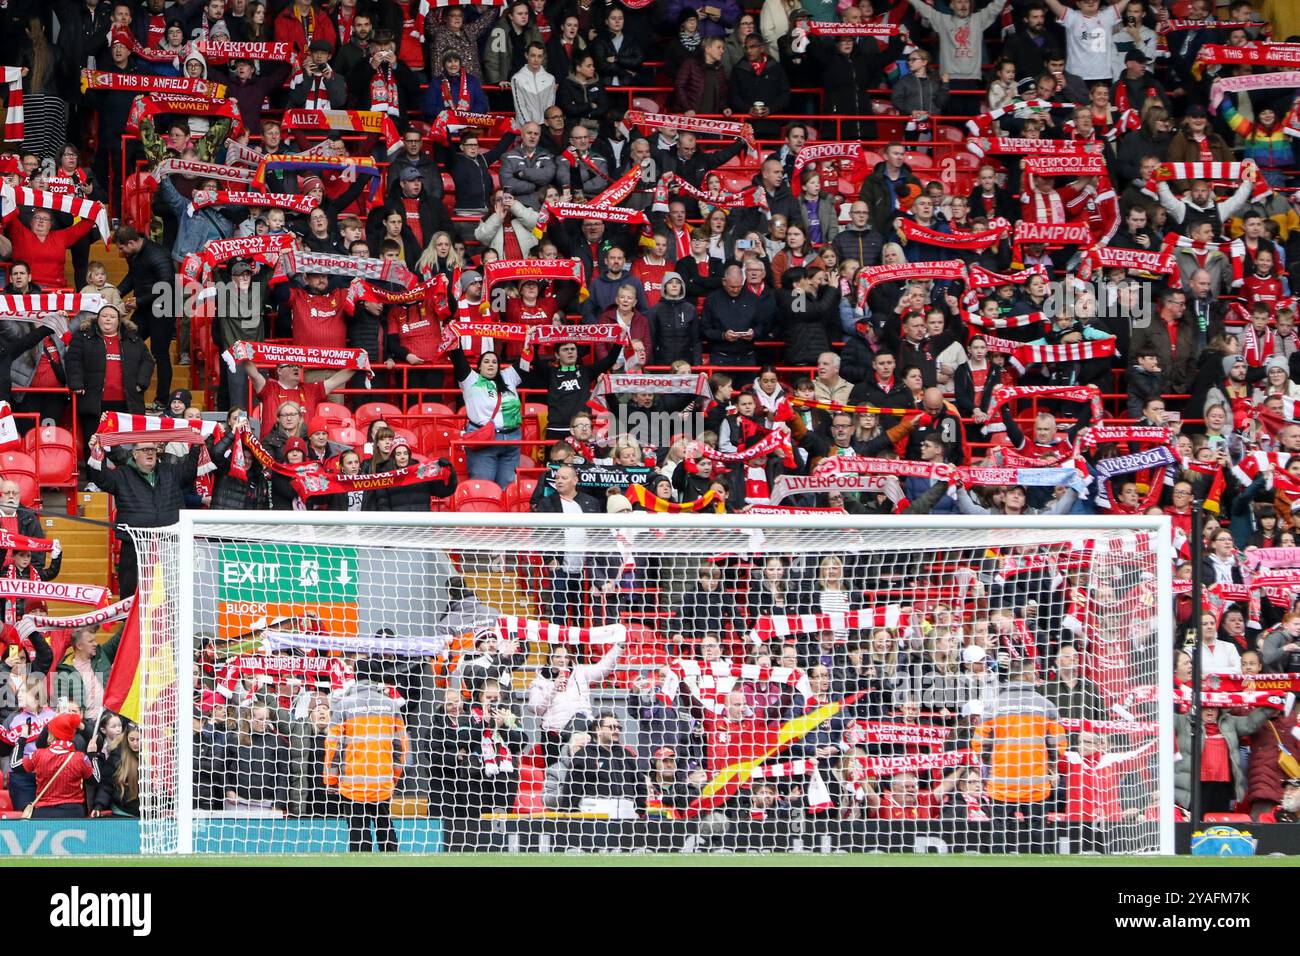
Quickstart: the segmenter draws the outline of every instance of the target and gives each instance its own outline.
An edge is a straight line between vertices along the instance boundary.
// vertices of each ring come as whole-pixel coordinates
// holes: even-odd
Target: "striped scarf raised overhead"
[[[623,643],[626,638],[626,626],[617,624],[588,628],[563,626],[551,622],[512,616],[502,616],[497,618],[497,629],[505,639],[554,644],[579,645],[585,644],[608,645]]]
[[[22,143],[25,133],[24,124],[22,78],[24,68],[6,65],[3,69],[3,81],[8,87],[7,105],[5,119],[5,141],[12,143]]]
[[[1227,181],[1240,181],[1244,178],[1246,168],[1255,164],[1243,162],[1164,162],[1157,167],[1154,178],[1158,181],[1192,180]]]
[[[110,235],[109,221],[106,209],[101,203],[71,195],[61,195],[21,186],[15,187],[0,184],[0,218],[7,221],[16,214],[19,207],[41,208],[67,214],[76,218],[92,220],[107,246]]]
[[[1020,345],[1011,354],[1010,361],[1018,373],[1023,375],[1028,365],[1039,364],[1055,365],[1060,363],[1079,362],[1099,358],[1106,358],[1115,355],[1116,340],[1113,336],[1106,339],[1089,340],[1084,342],[1053,345]]]
[[[911,609],[901,605],[885,605],[840,613],[788,615],[767,615],[757,618],[750,636],[751,642],[767,644],[776,639],[817,631],[830,631],[841,633],[850,630],[882,628],[910,628],[916,619]]]

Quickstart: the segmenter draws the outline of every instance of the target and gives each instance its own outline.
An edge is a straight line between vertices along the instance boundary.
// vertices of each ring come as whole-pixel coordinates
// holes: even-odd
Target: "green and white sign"
[[[276,603],[297,602],[320,604],[343,603],[355,604],[358,598],[358,570],[357,549],[348,547],[287,544],[222,544],[220,551],[219,582],[219,599],[223,601],[268,602]]]

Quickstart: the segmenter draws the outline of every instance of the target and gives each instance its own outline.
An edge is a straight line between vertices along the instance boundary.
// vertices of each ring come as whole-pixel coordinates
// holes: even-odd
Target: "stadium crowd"
[[[256,669],[223,682],[226,650],[214,645],[195,719],[204,808],[347,815],[355,848],[396,846],[389,804],[416,792],[435,816],[592,807],[633,815],[995,820],[1040,837],[1048,816],[1084,827],[1100,848],[1124,848],[1154,812],[1151,671],[1127,670],[1153,638],[1153,602],[1175,601],[1179,682],[1196,646],[1224,706],[1209,713],[1199,787],[1206,812],[1295,820],[1295,716],[1278,703],[1300,673],[1296,507],[1300,507],[1300,344],[1292,289],[1300,279],[1296,100],[1300,15],[1284,0],[991,1],[753,0],[501,3],[57,0],[49,9],[19,0],[0,12],[8,50],[6,135],[21,151],[0,157],[4,293],[1,434],[67,435],[83,488],[109,492],[119,527],[164,528],[185,508],[317,511],[703,512],[1010,515],[1173,515],[1178,555],[1174,595],[1156,595],[1149,547],[1089,578],[1074,549],[1031,547],[892,564],[860,555],[766,556],[636,568],[576,549],[521,572],[538,618],[588,630],[635,623],[660,655],[616,673],[625,642],[549,650],[482,628],[451,661],[347,655],[353,679],[333,693]],[[103,706],[115,644],[33,623],[35,602],[7,598],[3,732],[11,808],[43,815],[138,812],[138,730]],[[21,483],[0,485],[0,528],[14,536],[0,579],[51,581],[60,571]],[[1192,509],[1204,504],[1206,607],[1190,606]],[[140,574],[130,536],[118,533],[113,566],[119,595],[134,595]],[[775,771],[717,795],[715,772],[753,756]],[[126,261],[116,285],[95,250],[96,230]],[[792,746],[777,746],[778,727],[818,717]],[[1178,761],[1175,799],[1190,803],[1190,760]],[[601,682],[624,690],[609,710],[592,699]],[[174,365],[191,366],[192,388],[173,388]],[[1179,713],[1178,752],[1190,750],[1190,726]]]

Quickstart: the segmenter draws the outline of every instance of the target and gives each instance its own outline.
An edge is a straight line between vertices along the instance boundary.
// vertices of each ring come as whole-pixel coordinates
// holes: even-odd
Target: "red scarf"
[[[443,103],[446,109],[470,110],[471,106],[467,75],[463,68],[459,74],[459,85],[457,95],[453,98],[450,84],[445,76],[440,81]]]
[[[20,603],[20,599],[11,599],[4,602],[4,622],[11,625],[16,624],[19,616],[18,607]],[[6,579],[12,580],[19,577],[19,572],[15,564],[11,562],[6,564],[0,574]],[[24,575],[28,580],[37,581],[41,580],[38,570],[34,564],[30,564]],[[26,605],[25,601],[21,602]]]
[[[375,71],[370,82],[371,110],[393,116],[400,116],[398,89],[393,69],[390,65],[385,63],[380,69]]]
[[[481,705],[475,703],[470,710],[472,722],[480,728],[480,756],[483,772],[486,777],[493,778],[503,774],[511,774],[515,770],[512,755],[508,747],[496,737],[495,729],[488,721]]]

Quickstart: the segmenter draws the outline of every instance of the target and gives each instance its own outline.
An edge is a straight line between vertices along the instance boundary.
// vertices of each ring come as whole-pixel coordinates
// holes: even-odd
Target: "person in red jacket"
[[[67,229],[53,230],[51,213],[44,209],[35,209],[30,216],[30,226],[24,224],[18,215],[10,220],[6,233],[12,244],[12,259],[29,263],[33,283],[47,292],[69,287],[65,274],[65,260],[68,250],[87,235],[94,226],[93,220],[84,219]]]
[[[279,42],[287,42],[291,44],[295,53],[305,55],[311,42],[318,39],[328,42],[331,48],[337,48],[337,34],[330,18],[313,5],[311,0],[295,0],[292,4],[285,8],[276,18],[274,24],[274,41]]]
[[[707,739],[706,768],[711,773],[715,773],[733,764],[765,754],[775,743],[775,733],[772,725],[749,714],[746,705],[744,691],[736,690],[728,694],[723,716],[709,719],[706,724]]]
[[[79,818],[87,816],[83,782],[93,777],[97,782],[100,775],[98,754],[86,754],[78,751],[72,743],[82,723],[80,714],[61,714],[50,721],[47,727],[50,745],[21,758],[21,766],[36,777],[36,800],[32,817],[37,818]],[[22,753],[20,747],[15,749],[15,753]]]

